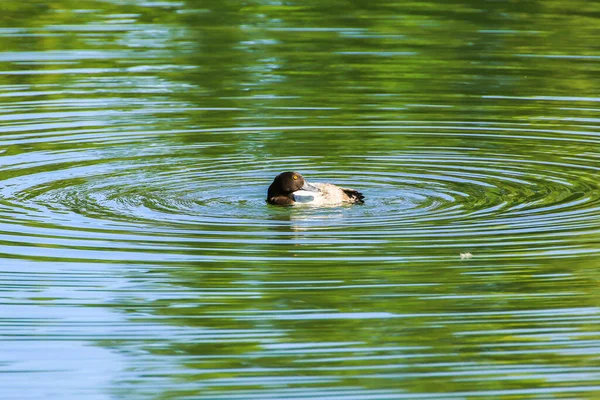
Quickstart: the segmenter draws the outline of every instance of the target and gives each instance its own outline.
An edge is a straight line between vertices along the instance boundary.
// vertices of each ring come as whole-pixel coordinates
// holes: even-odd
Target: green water
[[[600,6],[598,2],[390,1],[219,1],[57,0],[0,2],[0,395],[2,399],[519,399],[600,399],[600,174]],[[322,208],[268,206],[265,192],[276,173],[298,170],[310,181],[335,183],[360,190],[366,197],[365,205]]]

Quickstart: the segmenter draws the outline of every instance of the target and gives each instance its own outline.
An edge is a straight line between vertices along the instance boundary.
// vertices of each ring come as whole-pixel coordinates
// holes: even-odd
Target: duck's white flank
[[[301,190],[293,192],[294,200],[297,203],[314,205],[318,206],[327,205],[335,205],[342,204],[343,202],[348,200],[348,197],[341,188],[335,185],[327,183],[312,183],[309,184],[319,189],[316,191]]]

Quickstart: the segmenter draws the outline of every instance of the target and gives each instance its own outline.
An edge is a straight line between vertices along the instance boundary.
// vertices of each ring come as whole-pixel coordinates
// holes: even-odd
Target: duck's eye
[[[293,179],[296,180],[298,179],[298,176],[297,175],[293,175]]]

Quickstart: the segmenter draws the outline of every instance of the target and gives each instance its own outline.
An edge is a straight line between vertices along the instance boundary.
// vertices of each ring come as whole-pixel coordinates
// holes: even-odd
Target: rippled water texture
[[[0,3],[0,398],[8,399],[600,399],[600,96],[599,8],[595,2],[368,2],[364,1],[280,2],[60,0]],[[331,182],[364,192],[365,205],[320,208],[268,206],[265,192],[276,173],[297,169],[312,182]]]

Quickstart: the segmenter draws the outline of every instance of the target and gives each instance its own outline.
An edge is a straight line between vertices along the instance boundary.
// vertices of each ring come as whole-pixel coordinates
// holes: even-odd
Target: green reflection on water
[[[6,324],[22,360],[32,362],[26,340],[92,343],[121,356],[121,363],[107,358],[109,382],[97,382],[70,395],[100,392],[129,397],[180,398],[262,398],[273,397],[440,398],[593,398],[599,393],[598,346],[598,183],[598,15],[593,2],[403,2],[206,2],[62,1],[0,4],[0,79],[4,108],[0,116],[2,146],[1,253],[11,266],[1,273],[7,306],[26,305],[31,309]],[[357,187],[368,195],[364,207],[317,210],[278,209],[264,205],[264,192],[275,172],[299,168],[309,177]],[[37,387],[51,387],[64,363],[45,360]],[[18,384],[30,376],[9,364]],[[101,309],[91,322],[78,310]],[[460,252],[472,251],[473,259],[460,260]],[[49,318],[49,308],[65,311]]]

